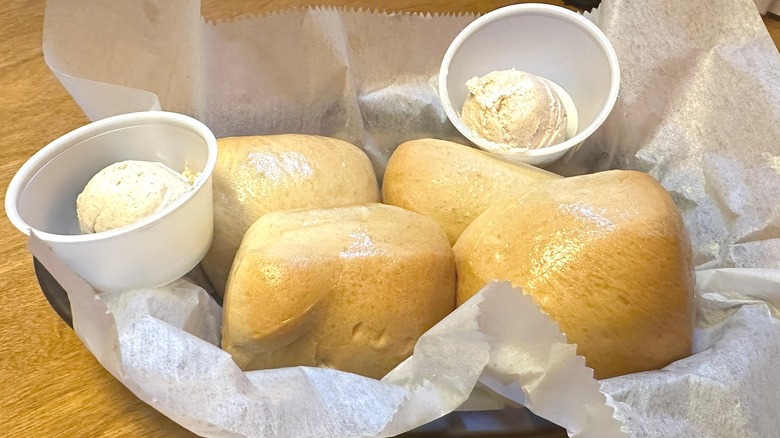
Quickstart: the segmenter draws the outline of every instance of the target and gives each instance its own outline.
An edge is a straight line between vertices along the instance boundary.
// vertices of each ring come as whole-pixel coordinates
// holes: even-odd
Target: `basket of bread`
[[[780,405],[771,364],[779,360],[777,312],[780,284],[776,225],[780,210],[762,200],[780,193],[776,162],[780,104],[770,66],[780,66],[747,5],[733,6],[734,22],[699,27],[702,10],[682,1],[666,0],[650,8],[608,0],[587,16],[550,5],[512,5],[477,18],[468,14],[439,16],[315,8],[216,22],[204,21],[191,4],[154,2],[154,20],[144,2],[125,2],[120,15],[101,6],[73,10],[60,0],[49,1],[45,48],[51,68],[94,122],[51,142],[24,165],[9,186],[5,210],[16,227],[28,234],[44,290],[66,296],[74,329],[101,364],[140,398],[195,433],[205,436],[475,436],[488,433],[521,436],[771,436],[780,426],[768,412]],[[131,44],[150,63],[144,67],[93,65],[89,59]],[[96,31],[104,36],[77,53],[70,43]],[[101,33],[120,16],[139,18],[115,23],[117,31]],[[166,65],[166,75],[146,73]]]

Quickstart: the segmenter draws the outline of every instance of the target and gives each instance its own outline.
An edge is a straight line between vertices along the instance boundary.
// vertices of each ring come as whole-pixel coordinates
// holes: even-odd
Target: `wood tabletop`
[[[100,436],[107,437],[131,436],[160,437],[193,435],[140,401],[102,368],[67,325],[56,315],[43,296],[34,275],[31,257],[25,248],[26,240],[3,215],[0,221],[0,386],[0,437]],[[86,118],[44,63],[40,48],[45,0],[7,0],[0,7],[0,110],[3,122],[0,140],[0,189],[4,198],[9,181],[21,165],[35,152],[49,142],[87,122]],[[250,13],[316,4],[363,6],[409,11],[460,11],[483,12],[514,2],[503,0],[467,0],[445,1],[428,0],[320,1],[296,0],[203,0],[203,14],[208,19],[224,19]],[[776,45],[780,45],[780,18],[764,18]]]

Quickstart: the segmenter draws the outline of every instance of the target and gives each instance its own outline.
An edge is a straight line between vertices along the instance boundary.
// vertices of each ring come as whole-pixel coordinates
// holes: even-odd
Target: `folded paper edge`
[[[599,401],[609,412],[609,416],[616,428],[609,431],[596,431],[598,436],[620,438],[633,436],[626,429],[623,421],[618,418],[616,409],[612,403],[610,395],[602,391],[599,381],[595,379],[593,369],[587,366],[584,357],[576,353],[577,344],[569,341],[567,336],[558,323],[545,312],[539,306],[533,298],[519,287],[506,280],[493,280],[480,291],[483,291],[489,287],[508,287],[513,291],[521,294],[523,299],[528,300],[544,318],[547,324],[559,334],[559,341],[574,347],[574,352],[572,360],[576,361],[581,367],[585,377],[593,382],[599,395]],[[528,393],[523,382],[515,382],[520,384],[520,388],[525,396],[525,400],[522,404],[533,413],[563,427],[558,418],[554,418],[548,413],[533,406],[533,402],[528,397]],[[503,397],[514,400],[511,396],[500,391],[480,378],[479,382],[492,391]],[[597,435],[582,435],[577,431],[567,429],[569,436],[588,438],[597,436]],[[607,432],[611,435],[602,435]],[[477,322],[481,326],[481,322]]]
[[[73,76],[62,72],[47,62],[50,69],[90,121],[94,121],[121,114],[144,111],[161,111],[161,106],[158,96],[154,93],[141,89],[119,85]],[[134,97],[119,101],[115,100],[107,101],[102,97],[115,95],[132,96]]]
[[[427,11],[398,11],[393,9],[365,7],[319,5],[321,6],[294,6],[277,10],[254,13],[249,12],[240,14],[233,17],[212,19],[208,18],[202,16],[204,23],[213,26],[251,20],[253,19],[313,12],[324,12],[345,13],[360,16],[377,15],[385,17],[397,16],[408,17],[441,18],[476,18],[482,14],[466,11],[433,12]]]

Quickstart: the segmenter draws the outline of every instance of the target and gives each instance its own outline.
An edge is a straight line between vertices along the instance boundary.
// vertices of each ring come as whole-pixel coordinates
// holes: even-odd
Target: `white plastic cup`
[[[446,52],[440,67],[439,80],[439,93],[445,112],[455,127],[474,144],[509,161],[526,163],[540,166],[550,164],[590,136],[605,120],[614,106],[618,94],[620,79],[618,60],[612,45],[600,29],[581,15],[561,7],[542,4],[518,4],[497,9],[482,16],[471,23],[458,34]],[[500,152],[461,123],[459,112],[468,94],[465,82],[474,77],[481,77],[493,71],[514,69],[539,76],[560,86],[566,93],[561,95],[564,105],[568,99],[576,108],[576,128],[569,132],[568,139],[562,143],[538,149],[516,149],[509,152]]]
[[[161,286],[183,276],[200,262],[211,244],[213,233],[212,176],[217,156],[217,144],[213,133],[202,123],[185,115],[158,111],[118,115],[100,120],[77,129],[55,140],[33,155],[20,169],[9,184],[5,202],[6,212],[13,225],[28,236],[32,231],[42,240],[76,273],[100,290],[112,291]],[[160,211],[135,223],[113,230],[92,234],[81,234],[76,213],[76,198],[91,178],[102,169],[116,162],[126,160],[158,161],[180,173],[186,168],[199,173],[190,191]]]

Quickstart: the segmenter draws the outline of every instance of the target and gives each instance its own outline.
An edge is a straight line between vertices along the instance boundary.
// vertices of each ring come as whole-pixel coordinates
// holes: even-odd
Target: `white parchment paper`
[[[697,269],[698,315],[694,355],[660,370],[595,382],[554,325],[527,299],[504,284],[494,284],[433,329],[418,345],[414,356],[380,382],[328,370],[303,368],[241,373],[215,344],[220,313],[204,292],[183,280],[162,290],[99,296],[56,262],[33,237],[30,248],[69,290],[77,333],[105,367],[145,401],[198,434],[216,436],[388,436],[423,423],[459,406],[477,382],[566,427],[571,436],[622,436],[608,406],[614,406],[625,430],[636,437],[780,437],[780,374],[773,370],[780,361],[780,331],[776,308],[780,298],[780,179],[780,58],[751,0],[692,2],[681,0],[634,1],[605,0],[590,18],[603,29],[618,51],[622,75],[620,98],[606,124],[574,155],[566,157],[553,169],[567,175],[617,167],[644,170],[658,179],[672,194],[683,214],[693,242]],[[391,151],[404,140],[431,136],[465,142],[448,122],[438,102],[434,79],[447,44],[474,16],[391,15],[321,8],[245,18],[225,23],[204,23],[197,2],[190,0],[105,2],[48,0],[43,48],[48,64],[92,120],[123,112],[160,108],[195,115],[219,136],[303,132],[335,136],[362,146],[380,175]],[[525,318],[505,312],[512,306]]]

